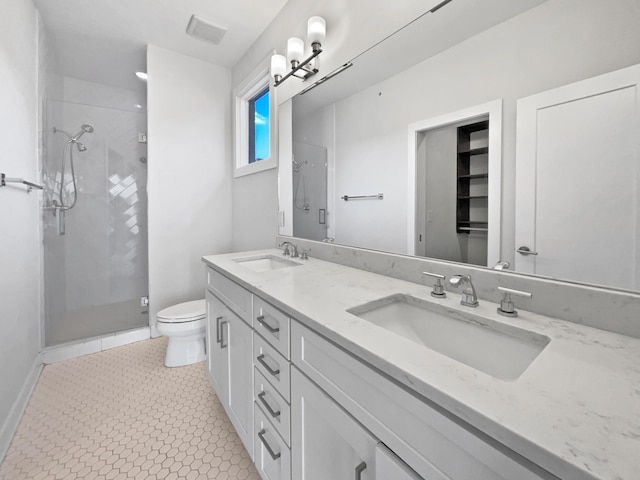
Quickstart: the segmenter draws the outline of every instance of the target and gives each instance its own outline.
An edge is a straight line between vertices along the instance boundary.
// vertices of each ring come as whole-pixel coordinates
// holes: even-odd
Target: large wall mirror
[[[638,69],[632,66],[640,63],[640,5],[637,1],[605,2],[598,0],[453,0],[434,13],[427,13],[346,64],[344,71],[280,104],[280,208],[284,221],[280,234],[402,254],[417,255],[493,268],[498,263],[513,271],[634,291],[640,290],[640,143]]]

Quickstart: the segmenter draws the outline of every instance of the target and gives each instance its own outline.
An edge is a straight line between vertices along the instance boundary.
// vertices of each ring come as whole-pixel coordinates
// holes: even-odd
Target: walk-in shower
[[[146,133],[146,113],[133,106],[127,108],[126,97],[114,107],[69,101],[47,100],[45,106],[43,132],[43,215],[45,318],[45,345],[50,346],[118,332],[148,325],[147,306],[141,306],[148,293],[146,167],[138,159],[147,156],[146,144],[138,141],[139,134]],[[100,86],[95,89],[111,94],[94,99],[99,103],[106,103],[119,98],[120,92]],[[69,91],[90,91],[90,84],[67,79]]]
[[[327,150],[322,147],[301,142],[293,141],[293,148],[292,178],[293,184],[293,235],[320,241],[327,237]]]

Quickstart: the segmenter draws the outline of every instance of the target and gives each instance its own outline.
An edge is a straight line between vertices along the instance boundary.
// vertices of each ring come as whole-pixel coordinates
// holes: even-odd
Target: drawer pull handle
[[[216,318],[216,343],[221,343],[221,334],[220,321],[222,320],[223,316],[220,316]]]
[[[277,333],[281,330],[280,329],[279,327],[273,327],[266,322],[264,314],[259,316],[255,319],[271,333]]]
[[[279,369],[275,370],[270,367],[266,362],[264,359],[266,354],[262,354],[257,357],[258,362],[273,376],[277,376],[281,373]]]
[[[224,321],[220,322],[220,348],[223,349],[227,347],[229,345],[224,343],[224,325],[228,323],[227,321]]]
[[[273,450],[266,440],[264,436],[265,432],[266,433],[265,429],[262,429],[259,433],[258,431],[258,436],[265,448],[266,449],[273,460],[277,460],[281,456],[281,452],[275,453]]]
[[[276,411],[274,411],[265,399],[266,391],[262,391],[258,396],[259,399],[264,406],[272,417],[275,418],[279,416],[280,416],[281,412],[280,410]]]
[[[362,473],[367,467],[366,463],[364,461],[358,465],[355,469],[355,480],[361,480],[362,477]]]

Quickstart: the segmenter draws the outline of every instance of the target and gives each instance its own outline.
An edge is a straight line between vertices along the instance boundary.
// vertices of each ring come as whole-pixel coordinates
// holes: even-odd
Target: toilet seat
[[[161,310],[157,315],[157,321],[161,323],[184,323],[191,322],[203,319],[206,317],[206,304],[204,299],[181,303]]]

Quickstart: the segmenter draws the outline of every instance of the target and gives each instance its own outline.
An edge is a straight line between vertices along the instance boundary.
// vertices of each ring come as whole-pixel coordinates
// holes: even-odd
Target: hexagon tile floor
[[[150,480],[259,479],[257,472],[207,379],[205,362],[189,366],[169,369],[163,366],[166,338],[158,338],[137,343],[51,365],[45,366],[4,461],[0,467],[0,480],[35,480],[64,479],[100,480],[119,479]]]

